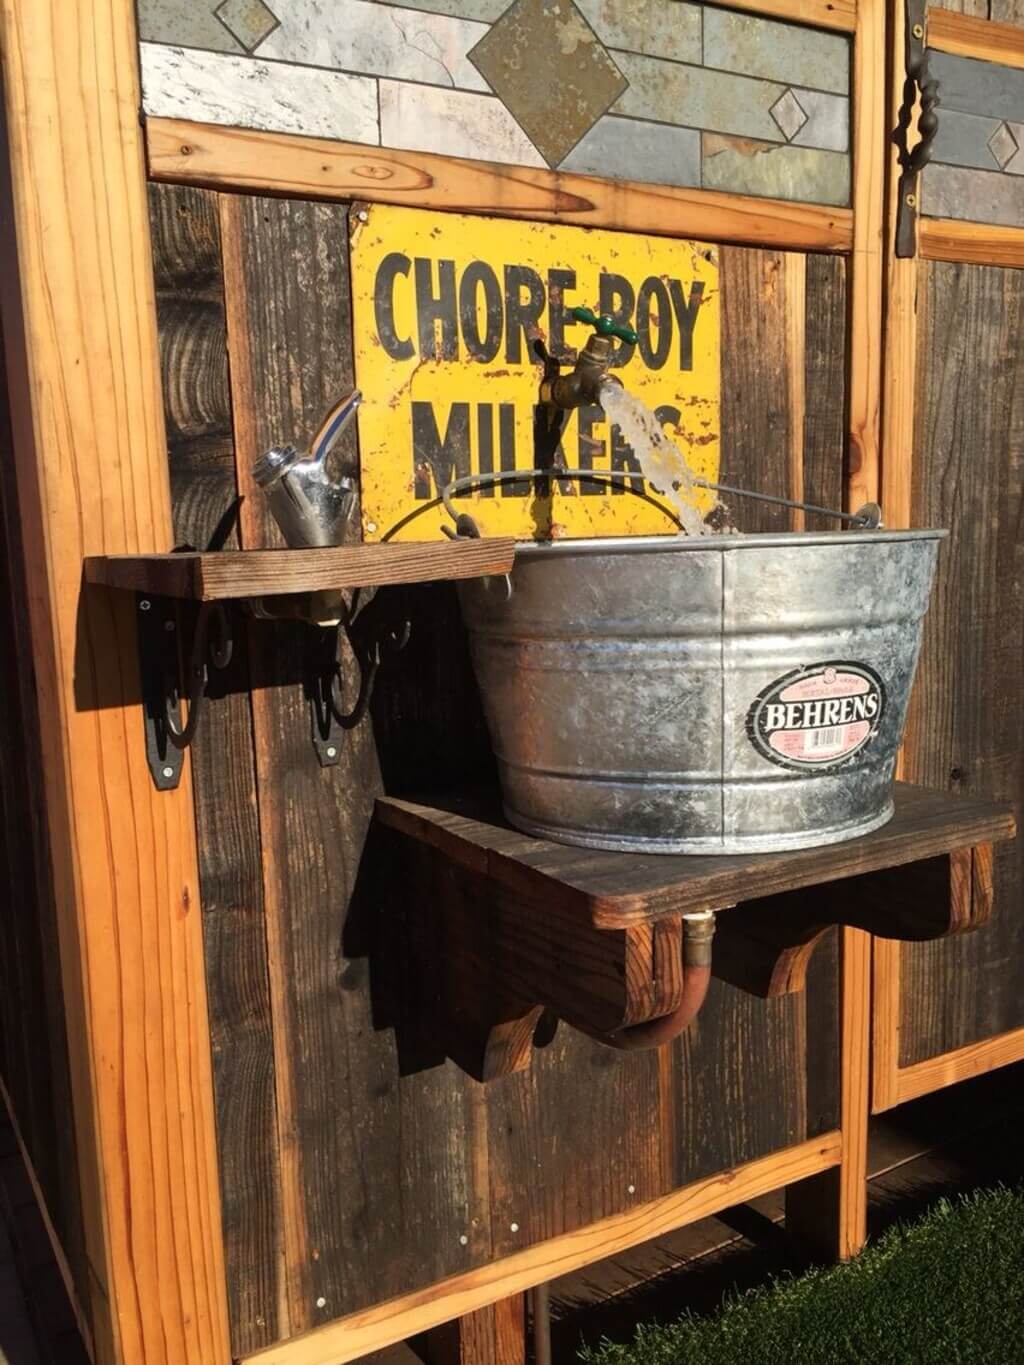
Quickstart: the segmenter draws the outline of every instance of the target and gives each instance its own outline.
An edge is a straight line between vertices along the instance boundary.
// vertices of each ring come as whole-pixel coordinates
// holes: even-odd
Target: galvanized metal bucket
[[[894,770],[942,531],[875,531],[586,540],[520,544],[510,579],[474,580],[459,589],[510,822],[524,831],[571,844],[628,851],[716,854],[791,850],[842,841],[877,829],[891,817]]]

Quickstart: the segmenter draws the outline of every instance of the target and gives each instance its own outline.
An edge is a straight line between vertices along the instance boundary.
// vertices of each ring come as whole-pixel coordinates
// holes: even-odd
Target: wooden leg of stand
[[[866,932],[845,926],[842,931],[840,1079],[841,1101],[841,1161],[838,1167],[788,1187],[786,1194],[786,1224],[789,1231],[816,1261],[849,1260],[860,1251],[866,1238],[867,1140],[869,1105],[870,994],[871,938]]]
[[[487,1307],[433,1329],[426,1334],[425,1358],[428,1365],[523,1365],[526,1357],[525,1295],[516,1294]]]

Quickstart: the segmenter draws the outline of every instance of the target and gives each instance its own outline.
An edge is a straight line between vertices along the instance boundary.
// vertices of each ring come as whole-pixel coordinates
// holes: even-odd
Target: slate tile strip
[[[996,170],[988,171],[931,163],[924,169],[922,190],[923,208],[928,216],[1019,227],[1024,224],[1024,176],[1006,174]]]
[[[339,72],[260,61],[245,57],[145,43],[140,45],[144,107],[149,114],[338,139],[380,145],[376,81]]]
[[[1024,218],[1024,70],[930,50],[930,70],[940,83],[939,127],[922,184],[922,208],[926,215],[1020,227]]]
[[[850,45],[845,37],[779,21],[707,6],[704,10],[702,59],[705,66],[796,86],[807,86],[840,95],[848,95],[850,82]]]
[[[470,50],[488,33],[487,25],[473,20],[378,3],[374,0],[275,0],[281,24],[259,48],[258,56],[370,76],[380,76],[464,89],[487,91],[487,84],[467,57]]]

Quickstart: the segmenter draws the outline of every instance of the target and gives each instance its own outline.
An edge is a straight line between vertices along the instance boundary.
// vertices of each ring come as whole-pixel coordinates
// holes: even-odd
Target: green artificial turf
[[[954,1202],[942,1201],[916,1222],[893,1227],[851,1263],[777,1281],[726,1302],[714,1317],[699,1319],[688,1315],[672,1324],[639,1326],[632,1344],[603,1343],[580,1353],[587,1365],[847,1365],[1013,1365],[1024,1360],[1024,1189],[998,1188]]]

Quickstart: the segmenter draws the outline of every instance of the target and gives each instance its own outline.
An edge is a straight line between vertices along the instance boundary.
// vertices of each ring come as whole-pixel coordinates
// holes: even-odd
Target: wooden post
[[[852,508],[880,497],[881,469],[879,453],[882,344],[883,227],[886,171],[886,0],[859,0],[854,44],[853,133],[854,179],[853,191],[854,245],[850,271],[849,463],[847,473],[847,505]],[[788,1188],[786,1206],[787,1225],[815,1256],[828,1260],[849,1258],[860,1250],[866,1238],[867,1131],[870,1099],[869,1082],[871,971],[871,937],[860,929],[842,928],[841,1030],[841,1162],[837,1169]]]
[[[845,1260],[857,1254],[866,1239],[867,1140],[869,1107],[869,1072],[871,935],[864,931],[846,926],[841,929],[840,1061],[840,1165],[787,1187],[786,1193],[786,1230],[805,1246],[810,1255],[821,1261]]]
[[[190,780],[187,774],[177,792],[156,793],[142,752],[133,597],[81,584],[84,555],[170,549],[170,514],[140,127],[136,37],[132,0],[0,0],[8,184],[3,188],[3,324],[13,421],[18,502],[24,540],[33,662],[43,724],[41,762],[58,913],[61,960],[89,1277],[77,1287],[100,1363],[218,1365],[229,1360],[206,1001]]]
[[[425,1359],[428,1365],[522,1365],[526,1358],[525,1294],[519,1293],[433,1329],[425,1334]]]

